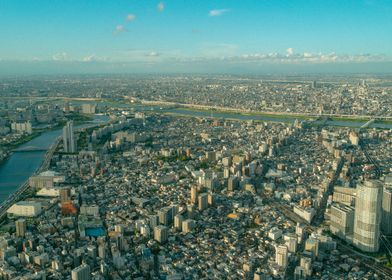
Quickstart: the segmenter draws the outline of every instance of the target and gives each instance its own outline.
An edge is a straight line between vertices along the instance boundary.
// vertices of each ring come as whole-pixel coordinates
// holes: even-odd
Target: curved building
[[[357,193],[355,209],[354,228],[354,233],[353,242],[356,247],[365,252],[377,252],[379,249],[380,227],[381,219],[381,211],[383,191],[381,182],[377,180],[369,180],[357,186]]]

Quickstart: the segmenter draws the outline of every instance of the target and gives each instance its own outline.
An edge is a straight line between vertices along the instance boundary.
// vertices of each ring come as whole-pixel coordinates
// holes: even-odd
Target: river
[[[57,137],[61,135],[63,129],[56,129],[44,133],[28,142],[27,142],[17,148],[22,149],[28,147],[35,147],[39,149],[39,151],[25,151],[15,152],[4,162],[0,166],[0,203],[4,201],[22,185],[40,166],[44,159],[47,150],[54,142]],[[84,128],[94,126],[98,124],[107,122],[108,117],[103,115],[96,115],[93,121],[80,125],[74,127],[77,128]]]
[[[209,117],[227,119],[249,121],[249,120],[260,121],[284,122],[288,123],[292,123],[295,121],[295,117],[288,116],[276,117],[264,115],[249,114],[249,115],[237,113],[213,111],[202,111],[185,109],[181,108],[167,109],[163,108],[160,110],[155,107],[151,109],[155,112],[160,111],[164,113],[169,113],[175,115],[189,116],[196,117]],[[367,119],[362,122],[358,121],[340,120],[328,120],[324,125],[357,128],[366,123]],[[369,128],[392,129],[392,123],[387,123],[375,122],[371,124],[370,123]],[[322,124],[323,121],[316,120],[313,124]]]
[[[61,129],[50,131],[44,133],[30,141],[20,146],[19,149],[31,146],[42,149],[42,151],[14,152],[4,163],[0,165],[0,203],[5,200],[39,168],[44,158],[46,151],[55,140],[61,133]],[[212,117],[225,119],[244,120],[270,121],[281,122],[294,122],[295,117],[270,117],[262,115],[246,115],[237,113],[201,111],[178,108],[161,108],[158,106],[140,106],[123,103],[121,107],[134,109],[136,111],[147,111],[159,113],[167,113],[180,116],[205,117]],[[358,127],[367,122],[340,121],[334,120],[325,122],[326,125],[348,127]],[[75,127],[80,128],[95,125],[100,122],[102,123],[108,120],[107,116],[97,115],[93,122]],[[380,123],[376,122],[370,125],[370,128],[392,129],[392,124]],[[97,103],[101,106],[117,106],[118,104],[105,103],[101,104]],[[321,123],[321,121],[316,121],[315,124]]]
[[[125,102],[121,103],[117,102],[106,101],[73,101],[69,103],[76,106],[84,103],[97,104],[99,108],[105,106],[112,107],[125,108],[137,111],[146,111],[158,113],[168,113],[172,115],[185,116],[209,118],[208,117],[237,120],[244,120],[267,121],[293,123],[295,120],[295,116],[274,116],[251,114],[250,115],[233,112],[223,112],[192,109],[180,108],[168,108],[164,106],[161,107],[157,105],[149,105],[133,104]],[[366,123],[368,120],[359,121],[341,120],[329,120],[324,123],[321,121],[315,121],[314,124],[323,124],[331,126],[336,126],[357,128]],[[369,125],[369,128],[392,129],[392,124],[390,123],[375,122]]]

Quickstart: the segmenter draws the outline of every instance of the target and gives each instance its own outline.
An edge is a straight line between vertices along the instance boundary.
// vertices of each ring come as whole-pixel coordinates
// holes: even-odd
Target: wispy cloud
[[[85,62],[91,62],[96,60],[96,56],[93,54],[94,55],[89,55],[82,58],[82,61]]]
[[[160,2],[159,4],[158,2],[157,9],[160,13],[161,12],[165,9],[165,4],[163,2]]]
[[[131,22],[135,20],[136,19],[136,15],[132,14],[128,14],[126,20],[127,22]]]
[[[166,60],[170,58],[175,56],[175,55],[175,53],[161,51],[145,49],[127,49],[129,50],[118,51],[114,53],[113,52],[112,60],[114,61],[131,62],[156,62]],[[170,54],[174,54],[172,57]]]
[[[229,9],[213,9],[215,10],[210,10],[208,14],[211,18],[212,17],[220,16],[230,11]]]
[[[156,57],[160,56],[160,53],[159,53],[155,51],[152,51],[148,53],[147,56],[150,57]]]
[[[239,62],[259,63],[257,62],[276,63],[292,64],[303,63],[353,63],[376,62],[382,62],[391,61],[392,58],[384,55],[372,54],[354,54],[350,55],[346,54],[337,54],[333,52],[325,54],[323,53],[315,53],[305,52],[301,54],[294,53],[294,49],[290,48],[286,50],[286,54],[275,53],[271,53],[265,54],[261,53],[245,54],[238,56],[227,57],[226,61]]]
[[[118,35],[119,34],[127,31],[127,29],[122,25],[117,25],[114,30],[113,33],[114,35]]]
[[[67,60],[68,56],[66,52],[62,52],[60,53],[59,53],[52,55],[52,59],[55,61],[63,61]]]
[[[206,43],[201,45],[200,49],[196,52],[191,53],[179,49],[175,50],[151,49],[133,49],[113,51],[105,56],[93,54],[71,57],[65,52],[54,53],[51,57],[51,61],[56,62],[64,62],[68,63],[75,62],[86,63],[90,62],[109,63],[144,63],[151,64],[168,63],[176,63],[206,65],[217,63],[221,65],[234,66],[232,65],[243,66],[248,65],[254,67],[265,65],[311,65],[334,64],[355,64],[378,63],[392,63],[392,56],[377,54],[350,54],[324,53],[315,53],[309,52],[297,53],[292,48],[288,48],[285,52],[280,53],[276,52],[266,53],[239,53],[240,48],[239,45],[219,43]],[[38,60],[32,58],[23,61],[36,62],[46,62],[49,60],[42,58]]]

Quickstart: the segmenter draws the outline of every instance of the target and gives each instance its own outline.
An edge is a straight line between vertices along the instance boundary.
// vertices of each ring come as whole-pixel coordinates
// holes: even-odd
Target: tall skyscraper
[[[228,191],[234,191],[238,186],[238,181],[237,177],[236,177],[233,176],[229,177],[228,181],[228,185],[227,187]]]
[[[369,180],[357,186],[357,192],[354,223],[354,235],[353,242],[356,247],[363,251],[370,252],[377,252],[379,249],[380,227],[382,211],[381,213],[382,203],[382,185],[380,181],[376,180]]]
[[[208,204],[209,206],[213,206],[214,204],[214,194],[210,192],[209,194],[208,192]]]
[[[159,220],[160,224],[167,226],[171,224],[173,220],[173,208],[169,206],[163,208],[158,211]]]
[[[182,215],[181,214],[177,214],[174,218],[174,226],[177,230],[181,231],[182,229],[182,223],[184,219]]]
[[[310,276],[312,273],[312,269],[311,267],[312,263],[312,259],[308,257],[302,256],[300,260],[300,266],[305,269],[304,270],[306,276]]]
[[[165,243],[167,241],[168,237],[168,228],[165,226],[164,226],[161,225],[154,228],[154,239],[160,243]]]
[[[198,207],[199,211],[201,211],[205,210],[208,206],[208,195],[207,193],[203,193],[198,196]]]
[[[152,228],[153,228],[159,225],[159,216],[157,215],[151,215],[149,218],[149,223],[151,227]]]
[[[15,222],[16,230],[16,236],[20,237],[24,237],[25,236],[26,228],[26,220],[24,219],[20,219]]]
[[[287,267],[288,261],[288,248],[284,245],[281,245],[277,246],[275,250],[276,250],[276,254],[275,258],[276,264],[282,267]]]
[[[76,142],[74,134],[73,121],[68,121],[66,125],[64,126],[63,131],[63,141],[64,151],[68,153],[75,153],[77,150]]]
[[[381,231],[386,235],[392,235],[392,187],[386,186],[385,186],[383,191],[382,210]]]
[[[191,189],[191,202],[192,204],[196,204],[197,202],[198,190],[196,186],[192,186]]]
[[[292,253],[296,253],[297,249],[297,236],[295,235],[293,236],[289,236],[285,237],[286,243],[285,241],[285,245],[288,247],[288,251]]]
[[[90,280],[90,269],[89,265],[85,264],[83,264],[78,267],[77,267],[71,271],[71,274],[72,280]]]

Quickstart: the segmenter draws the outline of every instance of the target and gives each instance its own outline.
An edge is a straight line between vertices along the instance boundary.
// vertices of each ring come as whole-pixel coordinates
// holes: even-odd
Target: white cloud
[[[94,55],[89,55],[85,57],[82,58],[82,61],[85,62],[89,62],[94,61],[96,60],[96,56],[93,54]]]
[[[115,28],[115,30],[113,32],[114,35],[117,35],[123,32],[125,32],[128,30],[122,25],[117,25]]]
[[[229,9],[213,9],[215,10],[210,10],[208,15],[212,17],[224,15],[222,14],[229,12]]]
[[[135,20],[136,19],[136,15],[132,14],[128,14],[126,20],[127,22],[131,22]]]
[[[161,12],[165,9],[165,4],[163,2],[160,2],[159,4],[158,2],[157,9],[160,13]]]
[[[152,51],[146,55],[149,57],[156,57],[160,56],[160,53],[153,51]]]
[[[234,56],[226,57],[225,60],[233,62],[239,62],[256,63],[260,62],[284,64],[311,63],[351,63],[374,62],[382,62],[391,61],[392,58],[387,56],[381,55],[360,54],[354,55],[349,55],[343,54],[339,55],[335,53],[330,53],[326,54],[320,53],[314,53],[306,52],[302,54],[296,54],[290,47],[286,52],[286,54],[274,53],[265,54],[259,53],[248,54],[244,54],[240,56]]]
[[[63,61],[67,60],[67,56],[68,57],[66,52],[61,52],[63,53],[58,53],[53,55],[52,58],[55,61]]]
[[[141,49],[130,49],[128,50],[120,51],[115,53],[113,58],[115,61],[130,62],[142,62],[155,61],[160,60],[165,58],[161,56],[163,54],[155,50]]]
[[[224,63],[228,65],[251,65],[274,64],[278,65],[283,64],[299,64],[303,65],[308,64],[331,64],[354,63],[369,63],[392,62],[392,56],[376,54],[338,54],[333,52],[329,53],[313,53],[311,52],[297,53],[293,50],[292,52],[287,50],[281,53],[276,52],[266,53],[241,53],[239,45],[223,43],[205,43],[200,46],[199,51],[193,52],[186,51],[179,49],[130,49],[121,51],[117,50],[107,54],[103,57],[92,53],[87,55],[70,58],[66,52],[60,52],[52,55],[52,60],[59,62],[95,62],[116,63],[120,62],[129,63],[148,63],[152,64],[163,63]],[[46,61],[41,58],[39,61]],[[30,59],[31,62],[36,59]]]

